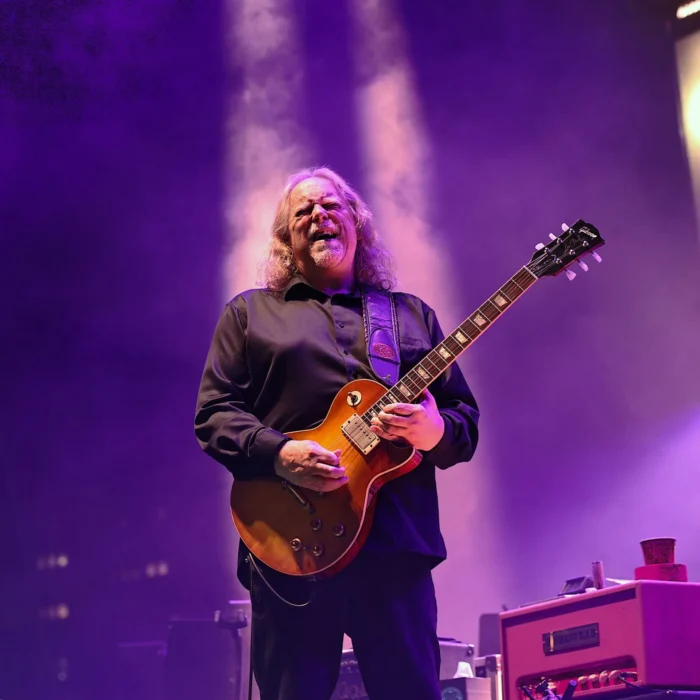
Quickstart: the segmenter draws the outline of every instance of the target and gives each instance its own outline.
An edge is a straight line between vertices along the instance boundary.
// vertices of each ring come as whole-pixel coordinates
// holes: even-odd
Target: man
[[[264,269],[265,288],[243,292],[226,305],[216,327],[201,381],[194,428],[201,447],[240,479],[277,475],[297,485],[322,492],[340,488],[348,481],[337,454],[314,442],[290,440],[285,433],[312,427],[323,420],[337,391],[354,378],[376,379],[368,361],[363,325],[361,291],[363,284],[388,291],[394,284],[390,258],[378,241],[368,207],[344,179],[326,167],[293,174],[283,192],[274,220],[269,259]],[[458,366],[454,363],[415,404],[391,404],[378,414],[372,428],[382,439],[407,441],[423,452],[424,459],[415,470],[385,485],[379,491],[374,522],[367,543],[353,562],[333,577],[313,583],[249,565],[245,546],[239,549],[239,579],[251,591],[253,664],[262,700],[328,700],[337,682],[344,633],[349,634],[370,699],[439,700],[439,646],[436,632],[437,612],[431,569],[447,556],[439,525],[435,470],[471,459],[477,443],[478,408]],[[416,296],[395,293],[402,376],[444,338],[434,312]]]

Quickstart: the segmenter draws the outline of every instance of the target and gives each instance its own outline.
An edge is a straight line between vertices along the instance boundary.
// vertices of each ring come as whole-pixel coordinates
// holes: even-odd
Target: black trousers
[[[423,558],[362,552],[347,568],[330,579],[312,583],[297,581],[279,591],[298,603],[314,596],[307,607],[290,607],[271,592],[257,574],[253,574],[251,597],[252,603],[253,666],[262,700],[329,700],[338,679],[344,632],[350,636],[366,690],[371,700],[440,700],[439,676],[440,654],[437,633],[437,607],[431,570]]]

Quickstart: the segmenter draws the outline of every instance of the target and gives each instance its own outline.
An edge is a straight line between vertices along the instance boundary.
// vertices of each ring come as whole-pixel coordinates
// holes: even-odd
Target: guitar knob
[[[297,552],[301,549],[302,543],[300,539],[299,538],[295,538],[291,540],[290,545],[293,551]]]
[[[594,259],[598,262],[601,263],[602,261],[602,259],[600,255],[595,251],[594,250],[591,254]]]
[[[578,263],[581,268],[584,272],[587,272],[589,268],[588,267],[586,263],[581,260],[579,260]]]
[[[316,543],[312,548],[312,552],[314,556],[319,557],[323,554],[324,550],[324,546],[320,543]]]
[[[569,269],[568,268],[565,272],[568,279],[571,281],[576,277],[576,273]]]
[[[537,250],[541,250],[545,247],[544,243],[541,243],[541,242],[537,244],[536,243],[535,248]]]
[[[338,523],[339,524],[334,525],[332,529],[333,536],[340,537],[345,533],[345,529],[342,524]]]
[[[602,671],[599,677],[601,685],[602,684],[607,683],[609,678],[609,672],[607,671]]]
[[[320,530],[322,525],[322,521],[319,519],[315,519],[311,521],[310,525],[312,530],[316,531]]]
[[[557,236],[555,234],[551,233],[549,233],[549,236],[552,241],[557,240]]]

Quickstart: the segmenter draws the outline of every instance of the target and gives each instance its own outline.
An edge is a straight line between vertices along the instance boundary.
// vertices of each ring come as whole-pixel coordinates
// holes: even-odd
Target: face
[[[357,242],[357,235],[352,211],[342,196],[331,182],[323,178],[309,178],[296,185],[290,194],[290,210],[289,227],[291,238],[291,246],[298,269],[309,281],[316,280],[322,281],[326,278],[351,284],[354,277],[354,260]]]

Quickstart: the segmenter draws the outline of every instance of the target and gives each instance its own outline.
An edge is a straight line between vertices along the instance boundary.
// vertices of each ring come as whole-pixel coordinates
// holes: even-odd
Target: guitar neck
[[[405,375],[373,406],[365,414],[371,415],[388,404],[397,402],[408,403],[412,402],[436,379],[520,297],[537,281],[538,277],[524,266],[439,344]]]

